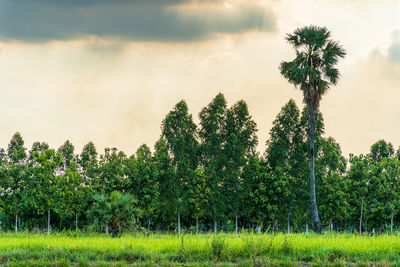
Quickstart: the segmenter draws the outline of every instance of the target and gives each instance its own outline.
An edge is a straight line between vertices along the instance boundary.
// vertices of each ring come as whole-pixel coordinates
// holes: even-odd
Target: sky
[[[397,148],[400,144],[400,0],[390,0],[169,0],[0,0],[0,123],[0,147],[6,148],[13,134],[17,131],[21,133],[29,150],[34,141],[47,141],[51,147],[57,148],[68,139],[74,144],[78,154],[86,142],[93,141],[100,153],[107,147],[115,147],[131,155],[143,142],[152,148],[161,133],[160,126],[163,119],[176,103],[183,99],[187,102],[194,119],[198,123],[198,113],[220,92],[225,95],[229,106],[242,99],[248,103],[250,112],[258,127],[259,151],[263,152],[274,119],[284,104],[292,98],[302,107],[302,93],[291,85],[279,74],[279,63],[294,58],[294,51],[285,41],[285,35],[300,27],[310,25],[326,26],[345,49],[348,55],[339,64],[342,79],[322,99],[320,108],[324,116],[326,136],[332,136],[341,146],[344,155],[366,153],[374,142],[380,139],[390,141]]]

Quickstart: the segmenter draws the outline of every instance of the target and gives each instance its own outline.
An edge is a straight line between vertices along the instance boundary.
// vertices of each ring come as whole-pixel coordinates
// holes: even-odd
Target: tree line
[[[229,107],[223,94],[218,94],[199,114],[199,125],[195,124],[185,101],[178,102],[166,116],[161,125],[161,134],[152,151],[146,144],[141,145],[135,154],[129,156],[115,148],[107,148],[100,155],[92,142],[87,143],[80,154],[76,154],[72,143],[67,141],[57,149],[50,148],[46,142],[35,142],[29,151],[25,148],[22,136],[18,132],[13,136],[7,149],[0,149],[0,214],[1,228],[5,230],[75,229],[92,227],[94,221],[88,214],[95,201],[95,195],[108,195],[115,191],[131,194],[141,212],[137,222],[141,227],[151,230],[175,231],[179,234],[182,230],[195,232],[202,231],[237,231],[242,228],[274,231],[297,232],[307,231],[312,223],[310,200],[309,182],[310,165],[309,110],[306,105],[301,111],[293,100],[284,105],[273,123],[264,153],[260,154],[256,149],[258,142],[256,124],[249,113],[247,104],[242,100]],[[395,151],[392,144],[381,140],[372,145],[369,153],[365,155],[351,155],[347,160],[342,154],[339,144],[331,137],[324,137],[324,123],[322,114],[317,109],[314,114],[315,164],[316,195],[322,227],[328,230],[381,232],[385,230],[390,231],[400,222],[399,210],[400,168],[399,151]]]

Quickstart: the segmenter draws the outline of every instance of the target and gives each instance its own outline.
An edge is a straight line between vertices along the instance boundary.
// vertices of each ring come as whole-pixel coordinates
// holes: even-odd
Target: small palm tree
[[[303,102],[309,106],[309,122],[310,126],[309,130],[310,146],[310,184],[313,224],[315,232],[321,232],[321,225],[318,213],[315,191],[314,166],[314,110],[317,110],[322,96],[332,85],[336,85],[340,76],[339,71],[335,66],[340,58],[344,58],[346,54],[344,49],[335,41],[329,39],[331,34],[327,27],[307,26],[305,27],[296,29],[293,34],[287,34],[286,39],[294,48],[296,52],[296,58],[289,62],[282,62],[280,66],[281,73],[288,81],[301,89],[303,93]]]
[[[141,215],[141,210],[135,207],[137,203],[137,201],[132,195],[128,194],[123,194],[117,191],[115,191],[106,196],[101,194],[94,196],[94,203],[92,207],[88,212],[88,216],[93,219],[94,223],[100,227],[105,226],[110,229],[113,237],[118,237],[123,229],[130,229],[134,227],[136,223],[135,216],[137,217]]]

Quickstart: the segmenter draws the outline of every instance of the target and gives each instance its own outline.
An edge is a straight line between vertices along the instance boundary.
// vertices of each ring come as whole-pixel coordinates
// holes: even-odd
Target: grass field
[[[342,265],[369,266],[373,264],[379,266],[400,265],[400,236],[361,236],[349,234],[325,234],[321,235],[307,234],[241,234],[237,237],[231,234],[209,235],[184,235],[180,238],[174,235],[156,234],[147,235],[141,234],[133,235],[124,235],[119,238],[112,238],[105,235],[71,234],[53,234],[49,236],[42,234],[21,233],[17,235],[10,233],[2,233],[0,237],[0,264],[10,266],[124,266],[128,265],[147,266],[269,266],[325,265],[338,266]]]

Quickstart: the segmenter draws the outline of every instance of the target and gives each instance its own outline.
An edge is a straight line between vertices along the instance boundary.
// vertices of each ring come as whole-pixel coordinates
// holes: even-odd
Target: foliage
[[[311,206],[314,229],[317,233],[321,231],[321,225],[317,206],[316,193],[316,188],[314,164],[315,151],[314,148],[314,124],[315,116],[314,111],[318,110],[321,98],[330,87],[337,84],[340,75],[338,70],[335,66],[340,58],[344,57],[346,53],[344,49],[337,42],[330,39],[331,32],[325,27],[320,27],[311,25],[296,29],[293,34],[287,34],[286,39],[293,47],[296,53],[296,58],[288,62],[282,62],[280,65],[280,70],[283,77],[296,87],[299,87],[303,94],[303,102],[308,105],[309,113],[309,129],[310,155],[309,161],[310,167],[310,190]]]
[[[179,231],[180,224],[183,232],[211,232],[217,220],[219,231],[233,231],[237,222],[237,228],[266,231],[284,232],[303,232],[307,229],[310,213],[310,186],[308,178],[310,168],[308,164],[310,140],[307,136],[310,126],[307,106],[300,111],[293,99],[283,106],[273,123],[263,157],[256,150],[257,141],[256,126],[244,100],[228,107],[224,95],[218,94],[199,114],[200,122],[197,128],[184,100],[179,102],[165,118],[162,125],[162,134],[152,150],[146,145],[140,146],[135,154],[129,156],[115,148],[107,148],[99,155],[93,142],[87,143],[80,154],[75,154],[74,146],[68,140],[56,151],[45,142],[34,142],[30,151],[26,153],[22,136],[18,132],[13,136],[7,150],[0,149],[0,211],[1,229],[6,230],[54,231],[91,229],[95,220],[99,229],[112,228],[106,216],[94,217],[93,211],[100,203],[96,196],[103,195],[103,203],[107,202],[111,192],[116,190],[132,195],[135,209],[143,211],[131,223],[141,229],[169,231]],[[400,222],[400,199],[397,194],[400,189],[400,160],[391,143],[381,140],[372,145],[369,153],[365,155],[351,155],[347,160],[342,154],[340,146],[334,138],[325,136],[323,114],[317,109],[314,114],[315,166],[316,194],[318,199],[322,225],[325,230],[375,233],[396,232]]]
[[[193,122],[192,115],[188,113],[188,108],[186,102],[182,100],[174,106],[173,110],[166,116],[162,123],[162,136],[165,138],[168,150],[171,157],[171,162],[175,172],[173,177],[174,179],[170,185],[175,197],[169,201],[175,203],[178,219],[178,232],[180,235],[180,217],[181,213],[187,211],[188,207],[182,204],[187,203],[189,189],[187,187],[191,184],[191,180],[195,178],[195,172],[198,162],[198,152],[197,129],[196,124]]]
[[[113,191],[108,195],[94,195],[94,203],[88,214],[95,224],[101,227],[104,226],[110,228],[113,237],[119,236],[123,230],[130,229],[135,226],[136,222],[136,217],[141,215],[141,211],[136,207],[137,201],[132,195],[128,194],[123,194],[117,191]]]
[[[340,75],[339,71],[335,66],[340,58],[343,58],[346,54],[345,50],[340,46],[338,42],[330,39],[331,33],[326,27],[320,27],[311,25],[296,29],[293,34],[287,34],[286,39],[293,47],[296,53],[296,58],[289,62],[282,62],[280,66],[281,74],[291,83],[299,87],[303,91],[304,103],[309,104],[311,102],[314,108],[318,109],[320,100],[322,96],[332,85],[336,85]]]

